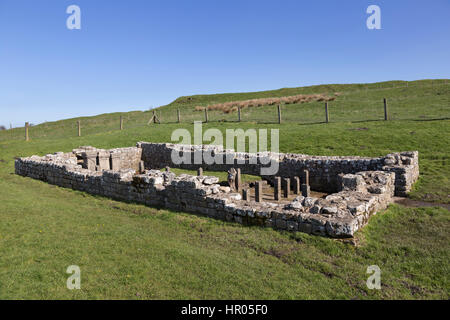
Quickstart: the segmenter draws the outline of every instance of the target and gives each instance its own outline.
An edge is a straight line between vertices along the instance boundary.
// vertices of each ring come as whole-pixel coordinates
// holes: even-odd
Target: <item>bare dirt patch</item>
[[[394,203],[396,203],[406,207],[441,207],[446,209],[450,211],[450,204],[436,203],[414,200],[408,198],[394,197]]]
[[[370,129],[366,127],[362,127],[360,128],[351,128],[347,130],[354,131],[366,131]]]

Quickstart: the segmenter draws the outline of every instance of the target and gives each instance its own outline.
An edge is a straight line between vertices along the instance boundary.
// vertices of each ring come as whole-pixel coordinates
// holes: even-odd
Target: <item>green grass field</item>
[[[159,110],[163,124],[146,126],[152,112],[136,112],[103,115],[82,119],[82,137],[77,137],[76,119],[63,120],[30,127],[31,141],[25,143],[23,127],[0,132],[0,299],[332,299],[448,299],[450,294],[449,272],[450,248],[450,211],[439,207],[423,208],[410,208],[394,205],[373,217],[368,225],[356,234],[356,246],[330,239],[298,233],[282,232],[264,228],[243,226],[185,213],[161,210],[131,203],[120,202],[54,186],[14,174],[14,157],[68,151],[83,144],[104,148],[132,146],[138,141],[169,142],[173,130],[179,128],[192,129],[194,120],[201,120],[204,114],[194,111],[194,106],[226,101],[307,93],[341,92],[340,96],[330,104],[331,123],[323,123],[323,103],[282,106],[284,123],[276,125],[276,111],[273,106],[244,110],[242,123],[235,122],[236,114],[212,114],[206,128],[280,128],[280,151],[318,155],[350,155],[377,156],[399,151],[419,150],[421,176],[410,196],[414,199],[435,203],[450,203],[450,86],[443,80],[408,82],[392,82],[364,85],[335,85],[287,89],[269,92],[183,97]],[[368,290],[366,268],[377,264],[381,269],[382,290]],[[77,264],[81,269],[81,290],[68,290],[66,268]],[[382,97],[388,98],[392,121],[383,121]],[[184,123],[175,124],[177,108],[182,112]],[[119,115],[125,118],[125,130],[119,131]]]

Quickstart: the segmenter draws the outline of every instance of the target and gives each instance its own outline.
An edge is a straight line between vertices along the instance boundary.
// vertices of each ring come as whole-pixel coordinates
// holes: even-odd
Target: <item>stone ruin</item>
[[[310,156],[298,154],[266,153],[239,153],[216,146],[207,145],[199,146],[138,142],[136,147],[105,150],[92,147],[81,147],[68,153],[59,152],[41,157],[37,156],[15,159],[15,174],[41,180],[56,185],[116,199],[179,211],[190,212],[228,221],[339,238],[352,237],[356,231],[366,224],[370,216],[387,207],[393,200],[393,196],[406,196],[419,174],[418,151],[394,153],[378,158]],[[277,176],[262,176],[262,181],[254,182],[254,197],[250,196],[251,190],[242,184],[240,174],[260,175],[263,157],[277,161],[279,168]],[[208,165],[186,164],[175,165],[170,157],[173,151],[183,154],[192,160],[197,152],[210,151],[225,161]],[[219,177],[203,175],[203,171],[227,171],[234,187],[219,185]],[[176,175],[169,168],[198,170],[198,176],[184,174]],[[269,190],[273,185],[273,192],[270,199],[263,197],[263,190]],[[322,192],[321,196],[315,196],[315,192]]]

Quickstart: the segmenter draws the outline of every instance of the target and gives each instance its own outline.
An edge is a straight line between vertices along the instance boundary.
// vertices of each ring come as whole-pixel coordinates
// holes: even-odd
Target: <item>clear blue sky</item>
[[[450,78],[450,0],[419,1],[411,0],[368,1],[360,0],[333,1],[311,0],[307,1],[222,0],[159,1],[141,0],[0,0],[0,125],[22,126],[25,121],[37,123],[79,116],[121,111],[143,110],[165,104],[182,95],[209,93],[254,91],[327,83],[348,83],[435,78]],[[366,9],[371,3],[381,7],[381,30],[368,30],[366,26]],[[76,3],[81,9],[81,30],[68,30],[66,7]]]

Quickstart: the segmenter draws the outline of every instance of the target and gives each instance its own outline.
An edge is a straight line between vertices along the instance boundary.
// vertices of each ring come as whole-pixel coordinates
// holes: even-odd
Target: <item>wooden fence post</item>
[[[208,114],[207,107],[205,107],[205,122],[208,123]]]
[[[238,122],[241,122],[241,109],[239,105],[238,108]]]
[[[29,141],[29,122],[26,122],[25,125],[25,140],[28,141]]]
[[[387,100],[388,99],[384,98],[384,120],[387,121],[388,119],[388,111]]]
[[[180,109],[177,109],[177,122],[180,123]]]
[[[155,110],[153,110],[153,114],[151,118],[150,119],[147,124],[150,125],[148,124],[155,123],[160,123],[160,120],[157,115]]]
[[[325,102],[325,113],[326,123],[329,123],[329,115],[328,106],[328,102]]]
[[[279,103],[278,108],[278,124],[281,124],[281,107]]]
[[[78,137],[82,136],[81,135],[81,125],[80,120],[77,121],[78,129]]]
[[[120,130],[123,130],[123,118],[124,117],[120,116]]]

